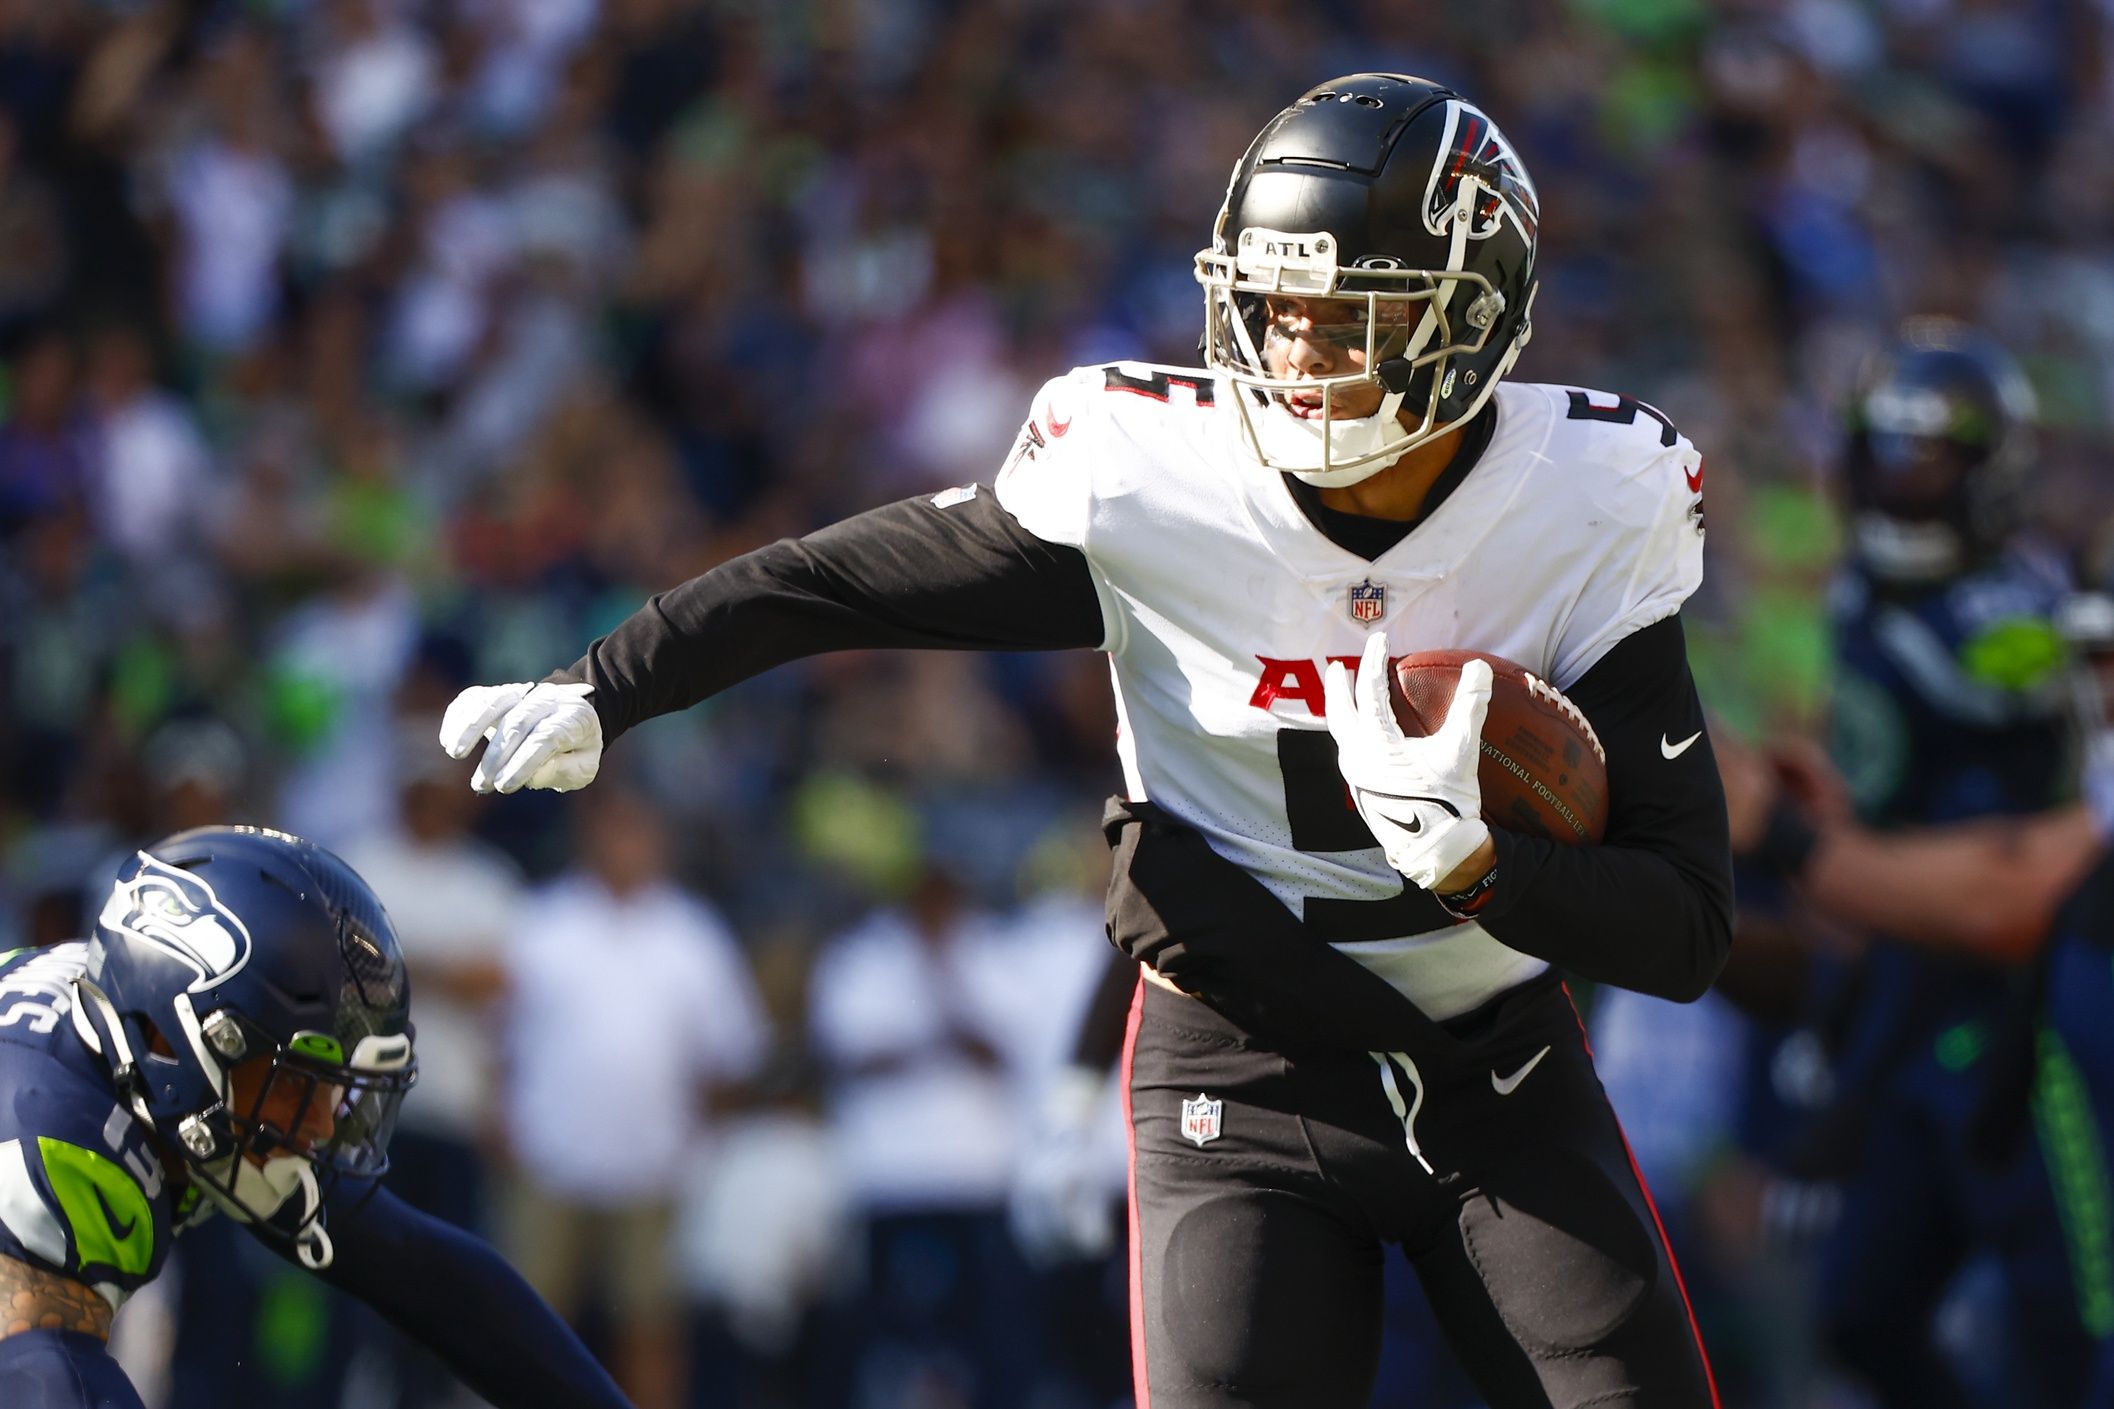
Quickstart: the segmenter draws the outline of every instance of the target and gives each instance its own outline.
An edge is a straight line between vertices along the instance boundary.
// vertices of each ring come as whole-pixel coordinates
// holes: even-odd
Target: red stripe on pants
[[[1611,1101],[1608,1106],[1633,1175],[1644,1198],[1673,1276],[1704,1371],[1713,1409],[1723,1409],[1709,1358],[1680,1269],[1654,1198],[1645,1179]],[[1589,1060],[1593,1056],[1590,1038],[1566,983],[1563,988],[1566,999],[1571,1005]],[[1128,1071],[1128,1058],[1126,1053],[1126,1080]]]
[[[1137,1189],[1137,1141],[1133,1119],[1131,1086],[1135,1048],[1141,1023],[1145,981],[1142,972],[1128,1013],[1120,1071],[1122,1104],[1127,1146],[1127,1197],[1128,1267],[1131,1353],[1136,1409],[1151,1409],[1151,1398],[1148,1384],[1142,1275],[1142,1256]]]

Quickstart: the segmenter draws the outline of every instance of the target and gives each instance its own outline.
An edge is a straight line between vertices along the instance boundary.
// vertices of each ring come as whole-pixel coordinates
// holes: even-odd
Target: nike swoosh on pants
[[[1500,1096],[1509,1096],[1514,1091],[1551,1051],[1551,1046],[1544,1045],[1535,1055],[1508,1077],[1501,1078],[1493,1068],[1491,1078],[1493,1087]]]

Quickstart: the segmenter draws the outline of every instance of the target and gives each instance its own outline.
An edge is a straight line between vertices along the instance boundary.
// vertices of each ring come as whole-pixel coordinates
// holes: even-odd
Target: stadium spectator
[[[367,879],[393,919],[418,996],[418,1042],[429,1063],[405,1104],[393,1145],[389,1187],[413,1206],[467,1230],[489,1237],[490,1158],[501,1138],[497,1072],[501,1031],[498,1015],[505,989],[507,952],[519,921],[524,883],[511,861],[469,833],[476,807],[466,803],[454,770],[433,767],[428,751],[413,751],[406,736],[397,755],[397,815],[390,824],[351,842],[340,854]],[[435,1364],[392,1338],[388,1354],[405,1409],[437,1409],[453,1391]]]
[[[1005,1070],[1002,997],[1011,979],[986,917],[973,910],[959,880],[929,858],[899,904],[882,907],[825,945],[815,961],[809,1006],[812,1038],[829,1078],[828,1118],[866,1230],[866,1284],[861,1310],[858,1402],[955,1404],[993,1409],[1015,1402],[1022,1368],[1035,1365],[1035,1329],[1026,1316],[1024,1279],[1006,1225],[1003,1202],[1023,1131]]]
[[[615,1342],[614,1363],[619,1380],[643,1409],[676,1409],[686,1392],[683,1304],[674,1267],[675,1201],[694,1162],[710,1157],[708,1117],[715,1097],[757,1070],[768,1035],[740,942],[715,909],[671,879],[667,827],[648,802],[615,789],[608,800],[579,814],[575,838],[580,864],[530,896],[504,958],[508,995],[501,1101],[517,1176],[506,1242],[523,1274],[568,1318],[580,1318],[598,1293]]]

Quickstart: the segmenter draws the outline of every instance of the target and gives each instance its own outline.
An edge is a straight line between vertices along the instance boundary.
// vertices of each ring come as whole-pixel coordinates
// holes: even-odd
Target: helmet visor
[[[1944,438],[1873,429],[1865,433],[1863,463],[1853,466],[1854,489],[1861,508],[1875,509],[1907,523],[1948,518],[1962,512],[1967,483],[1987,456],[1985,449]]]

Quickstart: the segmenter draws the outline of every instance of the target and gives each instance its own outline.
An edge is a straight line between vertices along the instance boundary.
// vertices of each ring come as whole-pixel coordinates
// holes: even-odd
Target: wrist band
[[[1780,878],[1794,881],[1801,875],[1820,839],[1819,834],[1796,804],[1780,797],[1772,806],[1762,835],[1749,854],[1749,858]]]
[[[1459,919],[1471,919],[1487,905],[1494,895],[1498,876],[1498,866],[1494,863],[1484,875],[1464,890],[1443,894],[1434,892],[1434,897],[1448,913]]]

